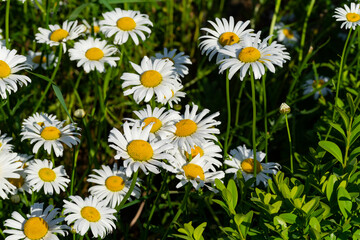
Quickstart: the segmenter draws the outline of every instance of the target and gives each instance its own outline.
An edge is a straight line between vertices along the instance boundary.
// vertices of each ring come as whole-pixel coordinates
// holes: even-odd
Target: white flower
[[[90,37],[86,40],[80,40],[74,44],[74,48],[69,49],[70,60],[75,61],[73,60],[78,60],[77,67],[83,66],[85,72],[89,72],[95,70],[100,72],[104,72],[105,70],[104,64],[106,63],[113,67],[116,67],[116,62],[121,59],[118,57],[112,57],[110,56],[118,52],[117,48],[111,45],[107,45],[107,40],[95,39]]]
[[[329,80],[329,78],[324,76],[319,76],[319,79],[315,80],[309,79],[311,80],[307,80],[305,84],[303,86],[304,90],[303,94],[306,95],[313,92],[314,91],[316,91],[314,95],[314,99],[318,99],[320,95],[325,96],[332,93],[330,88],[324,86]]]
[[[243,80],[247,73],[250,68],[254,75],[255,79],[260,79],[265,73],[265,67],[274,73],[275,69],[274,65],[277,65],[281,67],[283,63],[290,58],[289,54],[284,51],[284,46],[273,41],[269,46],[267,43],[269,37],[260,42],[260,36],[261,32],[258,32],[255,38],[247,36],[244,37],[242,44],[236,44],[229,46],[227,46],[220,51],[225,55],[229,57],[225,59],[220,61],[220,73],[229,68],[229,78],[230,80],[237,71],[241,72],[240,73],[240,80]]]
[[[22,137],[21,141],[27,139],[31,139],[30,144],[35,143],[33,147],[33,153],[37,153],[40,147],[43,145],[48,154],[51,154],[51,150],[53,149],[56,156],[58,157],[63,155],[64,146],[61,144],[64,143],[69,147],[72,148],[72,145],[77,145],[81,140],[74,136],[81,134],[74,132],[78,129],[73,123],[69,124],[64,127],[63,125],[65,121],[61,122],[49,122],[45,121],[43,127],[38,124],[28,125],[24,128],[23,127],[21,133]]]
[[[77,38],[82,34],[85,32],[86,28],[84,24],[77,25],[78,21],[67,21],[66,19],[65,23],[64,21],[61,28],[59,24],[53,25],[49,25],[50,30],[42,28],[41,27],[38,29],[40,33],[37,33],[35,36],[37,42],[40,43],[45,43],[51,46],[56,46],[60,45],[60,42],[63,46],[63,51],[65,54],[66,50],[66,42],[69,40],[73,40]]]
[[[64,209],[64,214],[69,214],[65,217],[65,221],[67,221],[68,225],[74,223],[73,227],[77,233],[83,236],[90,228],[94,238],[99,237],[103,239],[107,234],[112,232],[116,227],[114,223],[115,220],[116,222],[116,218],[113,214],[117,212],[115,209],[106,207],[106,201],[99,201],[96,197],[92,196],[87,197],[83,200],[80,196],[70,196],[71,201],[64,200],[65,203],[63,207]]]
[[[224,173],[234,173],[234,178],[236,178],[238,170],[241,170],[243,176],[246,181],[254,177],[254,159],[253,150],[247,149],[244,144],[243,147],[239,146],[235,149],[231,150],[229,156],[230,160],[224,160],[226,165],[231,166]],[[281,166],[277,163],[264,163],[261,161],[265,158],[265,153],[261,152],[256,152],[256,185],[259,185],[261,181],[267,187],[267,180],[271,178],[266,174],[271,174],[275,175]]]
[[[26,85],[31,82],[30,78],[24,75],[15,74],[21,70],[32,69],[30,65],[26,64],[26,57],[21,55],[17,55],[15,50],[9,50],[4,46],[0,46],[0,94],[3,99],[7,99],[7,92],[11,95],[11,92],[16,92],[18,89],[17,84],[21,86]]]
[[[97,35],[100,31],[99,21],[94,18],[93,17],[92,25],[90,25],[84,18],[82,21],[85,26],[86,26],[86,30],[85,31],[88,35],[92,35],[93,30],[94,31],[94,35]]]
[[[45,121],[48,124],[56,123],[57,124],[62,123],[58,120],[57,120],[56,116],[51,114],[50,115],[46,113],[37,113],[39,112],[35,113],[31,116],[24,120],[22,124],[22,131],[26,131],[28,126],[30,126],[30,127],[37,124],[38,125],[42,127],[45,125]]]
[[[121,88],[126,88],[130,86],[134,86],[133,87],[124,91],[125,96],[132,94],[135,101],[138,103],[142,101],[149,102],[152,98],[155,93],[158,99],[163,98],[168,98],[172,97],[172,89],[176,80],[173,74],[174,68],[172,62],[164,60],[157,59],[153,61],[145,56],[142,60],[140,65],[135,64],[131,62],[130,63],[134,69],[138,73],[123,73],[120,79],[124,80]]]
[[[241,43],[246,35],[253,36],[253,29],[244,30],[250,23],[250,21],[243,22],[241,21],[237,22],[234,26],[234,18],[231,16],[229,19],[229,21],[224,18],[220,19],[216,17],[216,23],[212,21],[208,21],[214,28],[215,30],[207,28],[202,28],[200,29],[206,31],[207,35],[202,36],[198,39],[202,41],[200,42],[199,47],[201,51],[201,54],[209,55],[209,62],[213,57],[213,56],[217,54],[216,62],[223,60],[224,56],[219,50],[223,49],[226,45],[232,45],[236,43]]]
[[[275,28],[277,31],[278,38],[277,36],[278,41],[283,43],[284,45],[289,46],[293,46],[298,42],[299,38],[299,36],[297,32],[293,30],[292,31],[289,27],[285,27],[283,23],[279,23]]]
[[[341,27],[342,29],[345,25],[345,29],[350,29],[351,27],[354,31],[359,24],[360,26],[360,3],[356,3],[352,2],[350,5],[350,9],[345,3],[344,8],[339,7],[335,9],[335,15],[332,16],[336,18],[336,21],[342,21]]]
[[[115,159],[123,158],[123,163],[126,170],[126,176],[129,177],[140,168],[146,175],[149,171],[156,174],[160,173],[158,167],[162,167],[162,159],[170,160],[174,157],[166,152],[174,146],[169,144],[167,140],[160,140],[156,139],[149,140],[149,134],[152,127],[152,124],[147,125],[146,127],[140,126],[139,122],[135,122],[131,129],[128,122],[123,123],[124,134],[115,128],[111,129],[108,141],[113,144],[110,144],[110,147],[115,149],[116,151]]]
[[[35,69],[41,66],[43,69],[47,69],[51,64],[57,65],[58,58],[55,58],[55,56],[53,52],[47,55],[42,53],[43,52],[34,52],[30,50],[28,52],[27,59],[27,63],[32,66],[33,69]]]
[[[53,168],[53,163],[48,160],[42,160],[36,159],[29,162],[29,166],[25,170],[26,175],[27,173],[26,181],[29,181],[30,185],[31,185],[33,190],[39,192],[43,188],[45,194],[53,195],[54,191],[58,194],[66,189],[69,182],[70,182],[63,165]]]
[[[91,195],[96,196],[100,200],[105,201],[107,206],[114,208],[120,204],[126,194],[129,190],[132,180],[127,177],[125,172],[125,168],[121,167],[118,168],[116,163],[115,163],[112,170],[109,166],[102,166],[102,169],[96,169],[93,171],[97,174],[90,174],[87,181],[96,184],[88,189]],[[140,179],[138,177],[135,187],[130,195],[136,198],[139,198],[141,194],[141,191],[139,187],[138,188]],[[131,201],[131,198],[128,200]]]
[[[122,44],[128,41],[129,35],[137,46],[139,42],[138,36],[144,41],[146,37],[143,32],[147,32],[150,36],[151,30],[145,25],[153,26],[152,22],[149,19],[148,15],[142,14],[138,11],[127,10],[123,10],[119,8],[115,8],[113,11],[109,12],[103,13],[104,20],[100,20],[100,31],[104,33],[108,38],[115,35],[114,40],[114,44]]]
[[[5,134],[1,135],[1,129],[0,131],[0,152],[11,152],[14,146],[11,144],[8,143],[13,139],[11,137],[7,137],[7,134]]]
[[[184,86],[180,83],[176,81],[175,80],[174,84],[171,89],[172,95],[170,98],[166,98],[165,95],[162,99],[161,97],[156,99],[156,101],[164,105],[167,104],[169,104],[170,107],[173,108],[173,101],[176,105],[177,104],[179,103],[181,99],[179,98],[184,98],[186,94],[185,92],[180,91],[183,87]]]
[[[26,163],[33,157],[32,155],[22,154],[18,154],[19,162],[21,162],[21,166],[16,170],[18,170],[17,172],[20,176],[20,178],[9,178],[7,179],[10,183],[16,187],[16,189],[12,189],[11,191],[11,195],[19,194],[19,192],[28,192],[30,195],[32,192],[32,190],[28,181],[25,180],[26,176],[25,170],[23,169],[27,168],[28,164]]]
[[[59,234],[63,236],[67,235],[67,230],[71,230],[68,226],[64,225],[58,225],[63,221],[64,217],[55,218],[59,212],[59,208],[54,208],[51,204],[43,211],[43,203],[36,203],[30,207],[30,214],[27,214],[26,219],[18,212],[14,211],[11,216],[13,218],[5,220],[4,226],[11,228],[3,231],[4,233],[10,235],[4,240],[18,240],[22,239],[29,240],[37,239],[52,240],[56,240],[60,239],[54,234]]]
[[[13,153],[2,151],[0,153],[0,197],[3,199],[8,199],[7,194],[16,189],[16,187],[9,182],[8,179],[11,178],[20,178],[20,175],[18,174],[19,168],[22,164],[21,165],[20,159],[17,153]]]

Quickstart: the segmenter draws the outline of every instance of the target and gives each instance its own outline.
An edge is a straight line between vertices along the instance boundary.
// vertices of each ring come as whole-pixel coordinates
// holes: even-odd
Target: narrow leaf
[[[340,210],[343,215],[344,215],[345,219],[347,219],[351,211],[352,207],[351,197],[347,190],[343,187],[340,187],[338,190],[337,195],[337,199]]]
[[[232,206],[234,210],[237,204],[238,198],[238,193],[236,185],[234,180],[232,179],[230,179],[228,183],[227,188],[231,193],[232,197]]]
[[[355,158],[360,155],[360,147],[356,147],[358,148],[353,149],[349,156],[349,162],[350,162]]]
[[[334,185],[337,180],[337,177],[335,175],[331,175],[329,178],[329,179],[326,186],[326,195],[329,202],[330,200],[334,189]]]
[[[335,129],[344,137],[344,138],[346,142],[346,135],[344,131],[339,124],[333,123],[334,122],[329,122],[330,125]]]
[[[202,239],[202,234],[205,229],[205,228],[207,224],[207,222],[204,222],[198,226],[194,231],[193,235],[194,235],[195,240],[199,240]]]
[[[57,97],[65,111],[69,117],[72,123],[74,123],[74,122],[69,113],[62,94],[60,89],[54,84],[52,84],[53,89]]]
[[[346,94],[347,99],[350,109],[351,116],[354,116],[355,114],[355,108],[354,101],[351,94],[349,93]]]
[[[308,202],[302,207],[302,210],[308,215],[318,206],[319,202],[319,197],[316,197],[312,199]]]
[[[94,4],[92,3],[84,3],[78,7],[73,11],[72,12],[69,16],[68,19],[71,20],[75,20],[82,11],[88,6]]]
[[[350,128],[349,127],[349,118],[344,110],[336,106],[335,107],[336,111],[339,113],[344,122],[346,129]]]
[[[342,164],[343,164],[343,158],[342,153],[339,147],[334,143],[330,141],[321,141],[318,143],[320,147],[321,147],[325,150],[331,154]]]

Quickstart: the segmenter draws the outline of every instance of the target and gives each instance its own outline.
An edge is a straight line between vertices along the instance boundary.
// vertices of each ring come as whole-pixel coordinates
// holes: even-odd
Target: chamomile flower
[[[118,52],[117,48],[111,45],[107,45],[107,40],[95,39],[91,37],[86,40],[80,40],[74,44],[74,48],[69,49],[70,60],[74,61],[74,60],[78,61],[77,67],[83,66],[85,72],[87,73],[91,71],[96,70],[100,72],[104,72],[105,70],[104,64],[106,63],[113,67],[116,67],[116,62],[121,58],[110,56]]]
[[[209,116],[204,118],[211,110],[205,109],[197,114],[198,106],[194,104],[193,105],[191,112],[189,104],[185,106],[185,112],[181,120],[180,120],[174,124],[170,131],[171,135],[169,137],[169,141],[176,146],[181,149],[191,153],[191,149],[196,145],[200,146],[206,139],[209,140],[211,139],[216,141],[217,139],[215,135],[220,133],[219,129],[214,127],[222,123],[213,119],[218,116],[219,116],[219,112],[214,113]]]
[[[93,17],[92,25],[90,25],[84,18],[82,21],[85,26],[86,26],[86,30],[85,31],[88,35],[92,35],[92,33],[93,31],[95,36],[96,35],[100,32],[100,26],[99,21],[94,18]]]
[[[6,199],[9,197],[6,195],[17,188],[9,182],[8,179],[11,178],[20,178],[20,176],[18,172],[19,171],[19,167],[21,167],[21,162],[19,161],[19,157],[17,153],[14,153],[2,151],[0,153],[0,167],[1,165],[0,172],[0,196],[2,199]]]
[[[27,192],[31,194],[32,192],[32,190],[28,181],[24,180],[26,179],[26,174],[24,169],[20,165],[17,172],[20,176],[19,178],[9,178],[7,179],[12,185],[16,187],[16,188],[11,190],[11,195],[14,195],[19,193],[20,192]]]
[[[277,29],[277,33],[278,37],[277,36],[278,41],[283,43],[284,45],[289,46],[293,46],[298,42],[299,38],[299,36],[297,32],[293,30],[292,31],[289,27],[285,27],[283,23],[279,23],[276,27],[275,25],[275,29]]]
[[[55,58],[55,56],[53,52],[52,52],[47,56],[41,52],[34,52],[30,50],[28,52],[27,59],[27,63],[32,66],[33,69],[35,69],[41,66],[43,69],[47,69],[53,62],[55,67],[57,64],[57,60],[59,59]]]
[[[354,31],[359,24],[360,26],[360,3],[354,3],[353,1],[350,5],[350,9],[345,3],[344,8],[339,7],[335,9],[335,15],[332,16],[336,18],[336,21],[342,21],[341,28],[345,27],[345,29],[350,29],[351,27]]]
[[[61,28],[58,24],[53,25],[49,25],[50,30],[48,29],[41,28],[41,27],[38,29],[40,33],[37,33],[35,36],[37,42],[39,43],[43,43],[47,44],[51,46],[58,46],[62,43],[64,54],[66,51],[66,42],[69,40],[73,40],[77,38],[82,34],[85,32],[86,28],[83,24],[78,25],[78,21],[67,21],[66,19],[65,23],[64,21]]]
[[[241,170],[243,176],[246,181],[254,177],[254,157],[253,150],[247,149],[245,145],[243,145],[231,150],[229,156],[230,160],[224,160],[226,165],[230,166],[224,173],[233,173],[236,179],[238,170]],[[265,157],[265,153],[261,152],[256,152],[256,185],[259,185],[261,181],[267,187],[267,182],[270,177],[266,174],[271,174],[275,175],[281,166],[277,163],[272,162],[264,163],[262,161]]]
[[[69,233],[66,231],[71,229],[65,225],[60,225],[64,218],[54,218],[60,213],[58,208],[55,208],[51,205],[50,205],[44,209],[44,203],[36,203],[30,207],[30,214],[27,214],[26,219],[18,212],[14,211],[11,215],[12,218],[5,220],[4,226],[10,228],[3,231],[4,233],[10,235],[4,239],[7,240],[21,239],[30,240],[36,239],[53,240],[59,240],[58,236],[54,234],[59,234],[65,236]]]
[[[185,92],[179,91],[183,89],[183,85],[180,83],[176,81],[175,80],[174,84],[171,89],[172,95],[170,98],[162,97],[164,98],[157,98],[156,101],[164,105],[168,103],[170,107],[173,108],[173,103],[178,104],[181,100],[181,98],[184,98],[186,94]]]
[[[126,88],[132,86],[131,88],[124,91],[125,96],[132,94],[135,101],[138,103],[142,101],[149,102],[155,94],[159,98],[169,98],[173,95],[171,90],[176,81],[173,74],[174,68],[172,62],[166,60],[158,59],[152,60],[145,56],[142,60],[140,65],[130,62],[137,74],[133,73],[125,73],[120,77],[124,81],[121,88]]]
[[[25,173],[27,174],[26,181],[28,181],[32,187],[34,191],[39,192],[43,188],[45,194],[53,195],[54,191],[58,194],[66,189],[68,184],[70,181],[64,168],[62,165],[54,168],[52,162],[48,160],[42,160],[36,159],[29,162],[29,166],[26,168]]]
[[[66,144],[70,149],[73,145],[77,145],[81,140],[75,136],[80,134],[75,131],[78,129],[73,123],[63,126],[64,122],[44,122],[43,126],[38,125],[40,124],[26,125],[26,128],[22,128],[22,132],[20,133],[22,136],[21,141],[26,139],[30,139],[30,144],[35,143],[33,147],[33,153],[37,153],[40,147],[43,146],[47,153],[51,154],[52,149],[57,157],[62,156],[64,148],[62,143]]]
[[[154,139],[154,138],[158,137],[161,139],[165,139],[169,133],[168,132],[169,128],[177,121],[181,118],[179,113],[176,111],[171,110],[167,111],[165,107],[159,108],[155,107],[153,110],[150,105],[146,105],[146,109],[145,109],[138,111],[134,111],[134,114],[140,119],[138,120],[129,119],[125,119],[133,122],[138,121],[140,121],[140,124],[145,124],[145,126],[150,125],[148,124],[153,124],[149,134],[150,139]]]
[[[1,135],[1,129],[0,132],[0,152],[11,152],[14,146],[13,145],[9,143],[12,139],[11,137],[7,137],[7,134],[5,134]]]
[[[329,80],[329,78],[324,76],[319,76],[319,79],[315,80],[309,79],[311,80],[307,80],[303,86],[304,90],[303,94],[305,95],[310,93],[314,91],[316,91],[314,95],[314,99],[318,99],[320,95],[325,96],[332,93],[330,88],[324,86]]]
[[[156,53],[154,59],[165,59],[172,62],[174,65],[176,73],[180,76],[183,77],[189,73],[189,69],[188,68],[185,64],[192,64],[188,55],[183,55],[185,54],[184,52],[180,52],[177,54],[176,55],[177,49],[174,49],[170,51],[169,52],[167,48],[164,48],[164,52],[162,53]]]
[[[21,86],[26,85],[32,81],[28,76],[15,74],[21,70],[32,69],[30,65],[26,64],[26,57],[21,55],[17,55],[15,50],[9,50],[4,46],[0,46],[0,94],[3,99],[7,99],[7,93],[11,95],[11,92],[16,92],[18,89],[17,84]]]
[[[167,140],[163,140],[153,139],[149,141],[149,135],[153,124],[150,124],[143,128],[138,121],[130,128],[128,121],[123,124],[124,135],[114,127],[111,131],[108,140],[110,144],[110,147],[116,150],[115,160],[121,158],[125,161],[123,163],[126,170],[126,176],[129,177],[140,168],[146,175],[149,171],[156,174],[160,173],[159,167],[162,167],[162,160],[172,160],[173,156],[166,152],[174,147],[171,143],[170,145]]]
[[[116,213],[115,209],[107,207],[106,201],[99,201],[96,197],[92,196],[83,199],[79,196],[70,196],[71,201],[64,200],[65,203],[63,207],[64,208],[65,220],[69,225],[73,223],[73,227],[77,233],[83,236],[90,228],[94,238],[100,237],[103,239],[107,234],[112,232],[116,227],[113,221],[116,221],[116,217],[112,214]]]
[[[127,177],[125,172],[125,168],[121,167],[118,168],[116,163],[115,163],[112,170],[109,166],[102,166],[102,169],[96,169],[93,171],[97,174],[90,174],[87,181],[96,184],[88,189],[91,195],[96,196],[100,200],[104,200],[107,206],[114,208],[120,204],[126,194],[129,190],[132,180]],[[135,187],[130,195],[136,198],[139,198],[141,194],[141,191],[139,187],[138,188],[140,179],[138,177]],[[131,201],[130,197],[128,201]]]
[[[236,44],[229,46],[227,46],[220,51],[229,58],[220,61],[220,73],[229,68],[229,78],[230,80],[237,71],[241,72],[240,73],[240,80],[243,80],[247,73],[250,68],[254,75],[255,79],[260,79],[265,73],[265,67],[274,73],[275,69],[274,65],[277,65],[281,67],[283,63],[290,59],[290,57],[288,53],[284,51],[284,46],[273,41],[269,46],[267,43],[269,37],[260,42],[260,36],[261,32],[257,32],[255,39],[249,36],[245,36],[243,40],[242,44]]]
[[[42,127],[47,123],[49,124],[56,123],[60,124],[61,122],[58,120],[57,119],[55,115],[44,113],[37,113],[39,112],[35,113],[31,116],[24,120],[22,124],[22,131],[26,131],[27,126],[32,126],[35,124],[36,124]]]
[[[223,60],[224,56],[219,50],[224,48],[225,46],[232,45],[236,43],[241,43],[246,35],[253,36],[253,29],[244,30],[250,24],[250,20],[245,22],[240,21],[235,24],[232,15],[228,20],[224,18],[220,19],[216,17],[216,23],[212,21],[208,21],[214,28],[215,30],[208,28],[201,28],[201,30],[206,31],[206,35],[200,37],[199,40],[201,40],[199,47],[202,54],[209,55],[209,62],[217,54],[216,62]]]
[[[139,36],[143,41],[147,38],[143,32],[147,32],[150,36],[151,31],[148,26],[153,26],[152,22],[149,19],[148,15],[142,14],[138,11],[127,10],[123,10],[119,8],[115,8],[113,11],[109,12],[103,13],[104,20],[100,20],[100,31],[104,33],[108,37],[115,35],[114,40],[114,44],[122,44],[128,41],[129,35],[137,46],[139,43]]]

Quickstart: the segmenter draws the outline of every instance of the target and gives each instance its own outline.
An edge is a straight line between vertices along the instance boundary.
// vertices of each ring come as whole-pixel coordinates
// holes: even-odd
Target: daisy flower
[[[224,58],[224,55],[218,51],[228,45],[232,45],[236,43],[241,43],[244,37],[248,35],[253,36],[253,29],[244,30],[250,24],[250,20],[245,22],[240,21],[235,24],[234,19],[231,15],[229,21],[223,17],[222,19],[216,18],[216,23],[212,21],[208,21],[214,28],[215,30],[208,28],[201,28],[201,30],[206,31],[206,35],[200,37],[199,40],[201,40],[199,47],[201,51],[201,54],[209,55],[209,62],[217,54],[216,63]]]
[[[185,54],[184,52],[180,52],[177,54],[176,55],[177,49],[174,49],[170,51],[169,52],[167,48],[164,48],[164,53],[156,53],[154,59],[165,59],[172,62],[174,65],[176,73],[180,76],[183,77],[189,73],[189,69],[187,68],[185,64],[192,64],[188,55],[183,55]]]
[[[138,11],[127,10],[123,10],[119,8],[115,8],[113,11],[109,12],[103,13],[104,20],[100,20],[100,31],[104,33],[108,37],[115,35],[114,40],[114,44],[122,44],[128,41],[129,35],[137,46],[139,43],[139,36],[143,41],[147,38],[143,32],[147,32],[150,36],[151,30],[145,25],[153,26],[152,22],[149,20],[149,16],[145,14],[142,14]]]
[[[63,126],[65,121],[61,122],[47,122],[45,121],[43,126],[38,125],[40,124],[26,125],[26,128],[22,128],[22,132],[20,133],[22,136],[21,141],[27,139],[31,139],[30,144],[35,143],[33,147],[33,153],[37,153],[40,147],[43,145],[48,154],[51,154],[52,149],[57,157],[62,156],[64,148],[62,143],[66,144],[70,149],[73,145],[77,145],[80,141],[80,139],[74,136],[81,135],[75,131],[79,129],[73,123]]]
[[[313,92],[314,91],[316,91],[314,95],[314,99],[318,99],[320,95],[325,96],[328,94],[331,94],[331,89],[327,87],[323,86],[329,81],[329,78],[324,76],[319,76],[319,79],[317,80],[313,80],[311,79],[306,81],[306,82],[303,86],[304,90],[303,95],[306,95]]]
[[[64,168],[62,165],[55,168],[53,168],[53,163],[50,161],[45,159],[45,160],[34,159],[33,161],[29,162],[29,166],[26,168],[25,173],[27,174],[26,181],[28,181],[32,187],[34,191],[38,192],[43,188],[45,194],[53,195],[54,191],[58,194],[62,191],[65,191],[70,180]]]
[[[4,239],[6,240],[23,239],[28,240],[37,239],[56,240],[60,239],[54,234],[59,234],[63,236],[66,236],[70,228],[65,225],[60,225],[64,218],[54,218],[60,213],[58,208],[55,208],[51,205],[44,209],[43,210],[44,204],[42,203],[36,203],[30,207],[30,214],[27,214],[26,219],[18,212],[14,211],[10,216],[13,218],[5,220],[4,226],[10,228],[3,231],[4,233],[10,235]]]
[[[54,64],[54,68],[57,64],[57,60],[59,59],[55,58],[55,56],[53,52],[52,52],[46,56],[46,55],[41,52],[34,52],[30,50],[28,52],[27,59],[27,63],[32,66],[33,69],[35,69],[41,66],[43,69],[47,69],[53,62]]]
[[[125,172],[125,168],[121,167],[118,168],[116,163],[115,163],[112,170],[109,166],[102,166],[102,169],[98,169],[92,170],[97,174],[90,174],[87,181],[95,184],[95,186],[90,187],[89,190],[90,194],[97,197],[100,200],[104,200],[107,206],[114,208],[120,204],[126,194],[129,190],[132,180],[127,177]],[[136,198],[140,198],[141,193],[139,181],[141,179],[137,178],[135,187],[131,195]],[[130,197],[128,201],[131,201]]]
[[[240,170],[245,180],[246,181],[254,177],[253,173],[255,172],[254,165],[254,159],[253,150],[247,149],[244,144],[243,147],[239,146],[235,149],[232,149],[229,156],[230,160],[224,160],[226,165],[231,166],[224,173],[234,173],[234,178],[236,178],[238,170]],[[275,175],[281,166],[277,163],[262,163],[262,159],[263,160],[266,154],[262,152],[256,152],[256,185],[259,185],[261,181],[267,187],[267,180],[271,178],[266,174],[271,174]]]
[[[161,97],[156,99],[156,101],[164,105],[167,104],[169,104],[170,108],[173,108],[173,101],[176,105],[177,104],[181,101],[181,98],[184,98],[186,94],[186,93],[179,90],[183,89],[183,85],[180,83],[176,81],[175,80],[174,84],[171,89],[172,95],[170,98],[166,98],[166,97],[161,98]]]
[[[293,46],[298,42],[299,38],[299,36],[297,32],[293,30],[292,31],[289,27],[285,27],[283,23],[279,23],[276,27],[275,25],[275,29],[277,29],[277,33],[278,37],[277,36],[278,41],[283,43],[284,45],[289,46]]]
[[[285,61],[291,59],[288,53],[284,51],[285,47],[283,45],[273,42],[269,45],[267,43],[269,36],[261,42],[260,37],[261,32],[258,32],[255,38],[249,36],[245,36],[243,40],[242,44],[236,44],[228,46],[221,50],[224,55],[229,57],[220,61],[220,73],[229,68],[229,78],[230,80],[237,71],[241,72],[240,73],[240,80],[243,80],[251,65],[251,71],[253,72],[255,79],[260,79],[265,73],[265,67],[274,73],[275,69],[274,65],[282,66]]]
[[[217,137],[212,134],[220,134],[220,130],[214,127],[222,123],[213,119],[218,116],[219,116],[219,112],[217,112],[205,118],[204,118],[211,110],[205,109],[197,114],[198,106],[193,103],[192,109],[190,112],[190,106],[188,105],[185,106],[185,112],[181,120],[178,121],[170,130],[171,135],[169,137],[169,141],[176,146],[181,149],[191,153],[191,149],[196,145],[200,146],[205,139],[217,141]]]
[[[17,153],[13,153],[2,151],[0,153],[0,167],[1,165],[0,172],[0,197],[3,199],[8,199],[7,194],[16,189],[16,187],[9,182],[8,179],[11,178],[20,178],[20,177],[19,173],[18,175],[19,167],[21,167],[21,162],[19,161],[19,157]]]
[[[116,62],[121,59],[118,57],[112,57],[110,56],[118,52],[117,48],[111,45],[107,45],[107,40],[95,39],[91,37],[86,40],[80,40],[74,44],[74,48],[69,49],[70,60],[75,61],[73,60],[78,60],[77,67],[83,66],[85,72],[87,73],[91,71],[96,70],[100,72],[104,72],[105,70],[104,64],[106,63],[113,67],[116,67]]]
[[[20,165],[17,172],[20,176],[19,178],[9,178],[7,179],[12,185],[16,187],[16,188],[11,190],[11,195],[14,195],[19,193],[20,192],[28,192],[30,195],[32,192],[32,190],[28,181],[24,180],[26,179],[26,174],[24,169]]]
[[[116,227],[114,223],[115,220],[116,222],[116,218],[113,214],[117,212],[115,209],[107,207],[105,201],[99,201],[96,197],[92,196],[83,199],[79,196],[70,196],[71,201],[64,200],[65,203],[63,207],[64,209],[64,215],[69,214],[65,217],[65,221],[67,221],[68,225],[74,223],[73,227],[77,233],[83,236],[90,228],[94,238],[99,237],[103,239],[107,234],[112,232]]]
[[[52,123],[62,123],[58,120],[57,120],[56,116],[51,114],[50,115],[46,113],[37,113],[39,112],[35,113],[31,116],[24,120],[22,124],[22,131],[25,131],[27,127],[28,126],[32,126],[35,124],[36,126],[36,124],[42,127],[46,124],[45,123],[51,124]]]
[[[174,145],[169,144],[167,140],[163,140],[153,139],[149,141],[149,135],[153,124],[149,124],[145,127],[138,122],[135,122],[131,129],[128,121],[123,124],[124,135],[114,127],[111,131],[108,140],[111,144],[110,147],[116,150],[115,159],[123,158],[123,164],[126,169],[126,176],[129,177],[140,168],[146,175],[149,171],[156,174],[160,173],[158,167],[162,167],[162,160],[172,160],[173,156],[166,152],[167,150],[172,149]]]
[[[14,146],[11,144],[8,143],[13,139],[11,137],[7,137],[7,134],[5,134],[1,135],[1,129],[0,131],[0,152],[11,152]]]
[[[125,96],[133,94],[134,100],[138,103],[142,101],[149,102],[152,98],[155,93],[158,98],[169,98],[173,95],[171,89],[172,89],[176,81],[173,74],[174,68],[172,62],[166,60],[156,59],[153,61],[145,56],[142,60],[140,65],[130,62],[137,74],[133,73],[123,73],[120,79],[124,80],[122,88],[133,86],[133,87],[124,91]]]
[[[149,134],[150,139],[153,139],[157,137],[164,140],[169,133],[168,132],[169,128],[173,125],[175,121],[177,121],[181,118],[179,113],[176,111],[171,110],[167,111],[165,107],[159,108],[155,107],[153,110],[150,105],[146,105],[146,109],[144,109],[139,111],[135,111],[133,112],[139,119],[140,120],[130,119],[125,119],[133,122],[140,121],[140,124],[145,124],[145,126],[150,125],[148,124],[153,124]]]
[[[64,53],[66,52],[66,42],[69,40],[73,40],[77,38],[82,34],[85,32],[86,28],[84,24],[77,25],[78,21],[67,21],[66,19],[65,23],[64,21],[61,28],[58,24],[53,25],[49,25],[50,30],[48,29],[41,28],[41,27],[38,29],[40,33],[37,33],[35,36],[37,42],[40,43],[45,43],[51,46],[57,46],[61,44],[62,44]]]
[[[345,29],[350,29],[351,27],[354,31],[359,24],[360,26],[360,3],[356,3],[352,2],[350,5],[350,9],[345,3],[344,8],[339,7],[335,9],[335,15],[332,16],[336,18],[336,21],[342,21],[341,27],[342,29],[345,25]]]
[[[17,55],[15,50],[9,50],[4,46],[0,46],[0,94],[3,99],[7,99],[7,91],[10,95],[12,91],[15,92],[18,90],[17,84],[19,84],[21,88],[22,84],[26,85],[31,82],[30,78],[24,75],[15,74],[20,70],[31,69],[30,65],[26,64],[26,57],[21,55]]]
[[[97,35],[100,31],[99,21],[94,18],[93,17],[92,25],[91,25],[84,19],[82,20],[83,24],[87,27],[86,28],[85,32],[90,35],[92,34],[92,31],[94,31],[94,35]]]

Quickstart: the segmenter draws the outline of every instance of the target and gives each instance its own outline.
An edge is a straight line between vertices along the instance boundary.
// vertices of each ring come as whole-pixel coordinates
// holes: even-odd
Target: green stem
[[[281,3],[281,0],[276,0],[275,6],[275,10],[270,27],[269,34],[271,36],[269,40],[269,45],[272,41],[273,37],[272,34],[273,36],[274,27],[276,22],[277,16],[278,15]]]
[[[76,169],[77,165],[77,161],[80,147],[79,148],[80,144],[76,146],[75,147],[73,154],[73,163],[71,179],[70,196],[73,195],[74,191],[75,177]]]
[[[264,103],[263,101],[264,115],[264,122],[265,140],[265,163],[269,162],[268,161],[268,128],[267,124],[268,120],[267,113],[267,103],[266,86],[266,73],[262,78],[262,87],[263,95]]]
[[[139,170],[137,170],[133,175],[132,181],[130,187],[128,191],[121,202],[116,208],[117,211],[120,211],[124,205],[125,203],[128,199],[133,191],[136,184]]]
[[[314,5],[315,4],[315,0],[311,0],[311,1],[308,7],[307,11],[307,15],[306,15],[302,30],[301,40],[300,45],[299,58],[299,62],[301,62],[303,57],[303,53],[305,42],[306,32],[308,21]]]
[[[51,160],[53,164],[53,167],[55,167],[55,162],[54,151],[55,150],[51,149]]]
[[[288,118],[287,114],[285,114],[285,118],[287,130],[289,142],[290,154],[290,167],[292,175],[294,173],[293,168],[293,157],[292,142],[291,137],[290,130],[288,122]]]
[[[252,128],[252,139],[253,151],[254,169],[254,173],[253,171],[254,178],[256,178],[257,170],[256,172],[257,167],[256,152],[256,108],[255,89],[255,83],[254,79],[253,72],[251,72],[251,80],[252,98],[253,115]]]
[[[229,86],[230,80],[228,76],[229,75],[229,71],[227,69],[226,76],[226,93],[227,111],[227,125],[225,138],[224,145],[224,159],[226,158],[228,154],[227,155],[228,145],[228,141],[230,132],[231,122],[231,114],[230,97],[230,93]]]
[[[5,34],[6,48],[9,49],[10,49],[9,38],[9,21],[10,5],[10,0],[7,0],[6,4],[6,8],[5,23]]]

